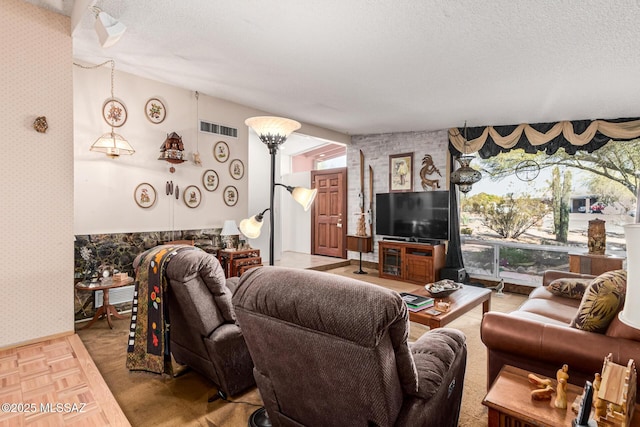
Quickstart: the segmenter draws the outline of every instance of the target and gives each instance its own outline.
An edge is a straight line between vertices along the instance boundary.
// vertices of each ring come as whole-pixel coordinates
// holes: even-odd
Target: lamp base
[[[261,407],[252,413],[249,419],[249,427],[271,427],[272,425],[271,421],[269,420],[268,415],[265,408]]]

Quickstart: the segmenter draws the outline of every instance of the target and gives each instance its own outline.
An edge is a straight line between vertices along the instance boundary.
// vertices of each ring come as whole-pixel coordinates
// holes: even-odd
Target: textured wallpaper
[[[72,47],[69,18],[31,5],[19,0],[3,0],[0,4],[0,37],[2,41],[3,63],[0,69],[0,122],[2,126],[2,165],[0,169],[0,227],[2,238],[2,249],[0,253],[0,322],[0,348],[73,330],[73,223],[73,126]],[[35,132],[33,123],[37,116],[46,116],[49,126],[45,133]]]

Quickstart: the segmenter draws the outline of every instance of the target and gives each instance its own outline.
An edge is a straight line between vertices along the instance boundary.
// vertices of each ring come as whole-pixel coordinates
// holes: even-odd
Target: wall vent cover
[[[237,128],[234,128],[201,120],[200,121],[200,130],[201,132],[214,134],[236,138],[237,138],[238,132]]]

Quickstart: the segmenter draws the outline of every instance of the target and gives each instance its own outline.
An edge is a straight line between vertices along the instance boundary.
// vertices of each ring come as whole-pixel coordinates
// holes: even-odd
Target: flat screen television
[[[376,235],[405,238],[411,241],[440,241],[449,239],[449,191],[426,191],[420,192],[376,193]]]

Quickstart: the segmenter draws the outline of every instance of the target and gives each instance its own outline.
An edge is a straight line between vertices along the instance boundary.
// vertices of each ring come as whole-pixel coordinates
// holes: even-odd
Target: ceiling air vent
[[[201,132],[214,134],[237,138],[238,130],[235,128],[225,126],[200,120],[200,130]]]

